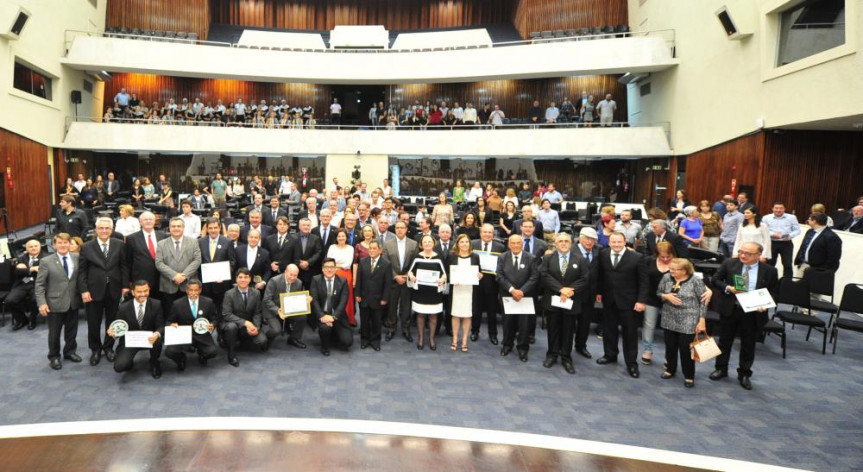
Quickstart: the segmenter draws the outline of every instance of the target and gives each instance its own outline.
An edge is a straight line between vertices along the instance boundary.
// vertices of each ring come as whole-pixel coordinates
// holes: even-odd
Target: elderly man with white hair
[[[851,211],[852,217],[842,228],[843,231],[847,231],[859,234],[863,234],[863,206],[860,205],[853,207]]]
[[[127,236],[126,243],[127,257],[130,281],[143,280],[148,282],[150,289],[150,296],[159,299],[159,275],[155,265],[157,243],[169,236],[163,232],[155,229],[156,217],[152,212],[145,211],[138,218],[141,230]]]

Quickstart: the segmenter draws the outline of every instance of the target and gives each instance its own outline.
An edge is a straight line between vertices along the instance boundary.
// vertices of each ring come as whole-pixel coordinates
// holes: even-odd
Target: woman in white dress
[[[738,251],[744,243],[753,242],[760,244],[763,248],[761,262],[766,262],[771,256],[771,240],[768,227],[762,221],[757,209],[753,207],[745,209],[743,213],[744,219],[738,231],[732,253],[732,257],[737,257]]]
[[[452,330],[453,336],[451,350],[456,351],[458,346],[459,325],[462,330],[462,352],[468,352],[468,338],[471,328],[471,319],[474,314],[479,312],[479,285],[453,285],[450,290],[450,307],[452,319]],[[479,256],[472,251],[470,238],[466,234],[462,234],[457,237],[455,244],[447,258],[447,271],[448,278],[453,265],[469,265],[479,267]],[[484,275],[477,270],[477,276],[480,280]]]

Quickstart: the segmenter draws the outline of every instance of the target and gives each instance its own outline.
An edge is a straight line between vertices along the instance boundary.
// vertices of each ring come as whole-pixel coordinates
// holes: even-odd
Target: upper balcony
[[[676,66],[679,62],[674,57],[674,31],[659,31],[558,38],[477,45],[400,49],[327,49],[254,46],[179,39],[158,41],[148,36],[118,35],[104,36],[71,31],[67,32],[67,53],[60,62],[76,69],[88,71],[128,72],[202,78],[223,78],[267,82],[298,82],[328,84],[435,83],[460,82],[514,78],[538,78],[591,75],[657,72]]]

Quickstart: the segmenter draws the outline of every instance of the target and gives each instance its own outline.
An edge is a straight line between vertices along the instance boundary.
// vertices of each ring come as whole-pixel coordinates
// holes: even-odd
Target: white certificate
[[[192,325],[185,325],[183,326],[177,326],[176,328],[169,326],[165,326],[165,334],[164,345],[167,346],[174,345],[191,344],[192,340]]]
[[[452,265],[450,268],[450,283],[454,285],[479,285],[479,280],[478,276],[479,270],[479,266],[469,265]]]
[[[474,251],[479,255],[480,263],[480,267],[483,272],[495,275],[497,271],[499,253],[495,253],[480,251]]]
[[[565,302],[561,301],[561,297],[557,295],[551,296],[551,306],[553,307],[562,308],[567,310],[571,310],[573,306],[573,298],[568,298]]]
[[[124,337],[125,339],[125,347],[130,348],[144,348],[148,349],[154,346],[149,342],[149,338],[154,333],[147,331],[127,331]]]
[[[232,279],[230,271],[230,264],[227,260],[222,262],[206,263],[200,265],[201,271],[201,279],[202,283],[206,283],[224,281],[228,281]]]
[[[513,297],[502,297],[504,314],[511,315],[518,315],[523,314],[528,315],[535,314],[534,305],[534,301],[532,297],[523,297],[520,301],[516,301]]]
[[[437,286],[440,278],[440,272],[438,271],[423,269],[417,269],[416,274],[416,283],[419,285],[433,286]]]
[[[756,311],[760,308],[768,309],[777,307],[772,297],[766,287],[749,292],[745,292],[736,294],[737,299],[740,304],[743,311],[747,313]]]
[[[300,292],[284,293],[280,294],[281,301],[282,317],[285,318],[292,316],[299,316],[311,313],[310,312],[309,291],[302,291]]]

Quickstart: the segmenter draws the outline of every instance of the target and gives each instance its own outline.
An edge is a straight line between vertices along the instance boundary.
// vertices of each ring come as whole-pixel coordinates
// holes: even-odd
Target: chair
[[[827,331],[832,321],[833,316],[831,313],[829,323],[811,314],[809,284],[806,279],[785,277],[780,280],[780,291],[777,304],[784,304],[793,305],[790,311],[776,309],[773,318],[778,318],[783,324],[801,325],[809,327],[806,338],[808,342],[812,329],[823,332],[822,355],[826,354]]]
[[[780,324],[774,320],[770,319],[765,325],[762,329],[761,333],[762,337],[761,341],[762,343],[767,334],[774,334],[780,337],[782,352],[783,359],[786,358],[786,333],[784,324]]]
[[[833,348],[832,353],[835,354],[838,338],[839,329],[845,329],[858,332],[863,332],[863,320],[846,318],[840,318],[843,313],[854,313],[863,314],[863,285],[849,283],[844,287],[842,300],[832,328],[831,337],[831,342],[833,342]]]
[[[833,302],[835,275],[835,271],[809,267],[804,271],[803,278],[808,281],[810,288],[810,295],[823,295],[829,297],[829,302],[816,297],[811,297],[810,302],[810,307],[812,310],[834,314],[838,313],[839,309]]]
[[[0,327],[5,326],[5,320],[6,312],[5,301],[10,292],[13,281],[13,269],[12,260],[8,259],[0,263]]]
[[[531,32],[529,35],[529,39],[532,40],[536,40],[541,38],[541,34],[542,33],[534,31],[536,32]]]
[[[561,38],[565,37],[565,33],[564,30],[554,30],[553,33],[554,38]]]
[[[593,29],[592,27],[590,34],[594,36],[601,35],[602,33],[602,28],[600,27],[594,27]]]
[[[615,27],[610,25],[608,25],[603,28],[603,33],[606,34],[614,34],[615,32]]]
[[[540,32],[540,35],[543,40],[551,39],[553,38],[553,34],[552,31],[548,30]]]
[[[571,37],[576,36],[577,32],[575,29],[565,29],[564,32],[566,36]]]

